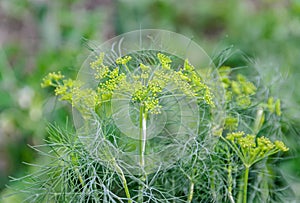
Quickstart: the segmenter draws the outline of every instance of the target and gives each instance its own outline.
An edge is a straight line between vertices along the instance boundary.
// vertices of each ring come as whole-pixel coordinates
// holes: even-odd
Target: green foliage
[[[27,148],[27,144],[38,144],[46,136],[42,116],[61,125],[65,122],[65,116],[72,111],[62,103],[56,101],[55,97],[50,97],[45,101],[49,90],[41,91],[39,86],[40,78],[48,72],[61,70],[65,75],[74,76],[74,69],[79,66],[78,62],[86,50],[86,43],[82,43],[82,38],[101,40],[114,34],[143,27],[153,27],[174,30],[192,37],[197,41],[201,40],[205,45],[207,50],[219,49],[233,45],[243,51],[248,56],[255,56],[257,68],[263,78],[259,82],[252,76],[253,68],[236,67],[245,64],[239,54],[232,56],[224,63],[235,68],[226,67],[231,73],[222,79],[225,88],[235,89],[237,92],[227,91],[226,96],[228,103],[223,136],[229,132],[241,130],[248,134],[253,134],[257,137],[266,136],[272,141],[284,139],[290,149],[289,155],[294,156],[279,165],[274,159],[274,155],[268,159],[268,167],[260,167],[263,163],[254,164],[249,183],[252,187],[260,187],[267,191],[270,184],[274,184],[280,187],[281,180],[272,166],[273,161],[280,168],[284,167],[284,176],[298,176],[299,156],[297,155],[298,147],[299,124],[298,105],[300,96],[297,90],[299,61],[295,53],[299,53],[299,3],[295,1],[286,2],[278,1],[241,1],[233,0],[221,2],[217,1],[192,1],[188,4],[184,4],[173,1],[145,1],[130,3],[123,1],[96,5],[96,1],[60,1],[54,0],[50,2],[14,0],[4,0],[0,2],[1,23],[1,46],[3,53],[0,58],[0,96],[1,152],[1,159],[9,166],[1,169],[1,175],[0,187],[4,186],[8,175],[16,171],[26,172],[20,163],[24,161],[32,161],[36,156]],[[229,164],[232,160],[222,157],[216,161],[221,165],[226,165],[233,174],[225,175],[210,182],[217,183],[232,176],[227,192],[236,195],[232,188],[239,178],[236,167]],[[235,69],[239,69],[257,88],[255,95],[236,94],[244,91],[235,73]],[[64,93],[70,90],[73,79],[62,82],[56,94],[68,96]],[[79,103],[92,93],[84,90],[78,95],[84,95],[74,103]],[[195,192],[201,191],[201,178],[208,181],[204,174],[195,185]],[[131,150],[136,146],[128,141],[122,140],[127,149]],[[97,111],[109,107],[109,102],[104,102],[96,108]],[[262,93],[261,86],[268,86],[267,92]],[[103,94],[103,101],[109,100],[110,95]],[[268,199],[266,194],[264,199],[254,199],[260,203]],[[69,101],[72,99],[72,94],[67,97],[60,99]],[[297,182],[293,178],[292,185],[297,190]],[[253,200],[256,193],[251,193],[249,201]],[[106,72],[98,72],[100,79]],[[31,95],[30,103],[24,95]],[[203,191],[211,189],[203,185]],[[200,202],[199,195],[193,198]],[[180,179],[182,184],[186,183],[185,179]],[[171,182],[165,186],[171,188]],[[111,114],[106,110],[106,116]],[[93,49],[90,43],[88,48]],[[219,174],[215,171],[210,174]],[[90,106],[94,105],[92,101]],[[204,193],[200,194],[205,197]]]
[[[274,202],[283,197],[275,192],[278,186],[267,178],[277,172],[271,165],[277,158],[271,155],[289,150],[282,141],[270,141],[281,137],[281,130],[269,132],[267,126],[281,124],[278,119],[281,115],[280,103],[275,104],[269,99],[262,101],[256,100],[264,93],[244,76],[228,67],[221,67],[219,79],[225,89],[223,94],[232,96],[225,101],[225,112],[230,115],[225,119],[222,130],[214,130],[212,111],[218,105],[215,96],[216,90],[203,83],[201,77],[187,60],[179,62],[179,69],[168,54],[157,53],[149,64],[137,63],[135,55],[118,58],[113,65],[105,65],[105,55],[101,53],[89,64],[98,85],[94,88],[86,87],[82,81],[66,79],[60,72],[48,74],[43,80],[42,87],[52,86],[56,95],[62,100],[67,101],[83,115],[83,126],[75,131],[49,126],[49,138],[45,147],[50,147],[51,151],[43,152],[51,161],[35,173],[17,181],[26,181],[30,190],[23,189],[31,202],[116,202],[225,202],[248,202],[266,199]],[[197,126],[192,126],[181,136],[171,124],[164,125],[163,130],[151,138],[150,126],[153,118],[176,110],[164,100],[165,97],[171,98],[175,96],[179,100],[196,101],[201,119]],[[133,129],[126,135],[126,126],[118,126],[116,117],[125,106],[120,105],[120,111],[114,111],[112,106],[115,101],[121,102],[128,99],[131,117],[140,130],[135,138]],[[193,136],[192,128],[204,129]],[[269,116],[268,120],[263,119],[265,115]],[[176,151],[180,157],[174,157]],[[169,135],[166,130],[174,132]],[[193,139],[185,139],[186,135]],[[257,187],[249,187],[258,183]],[[281,188],[284,192],[290,190]],[[245,104],[244,97],[248,97]],[[179,121],[174,125],[181,125]],[[159,152],[166,149],[164,153]],[[269,170],[265,171],[266,166]]]
[[[0,46],[0,133],[1,140],[0,145],[1,150],[0,154],[0,190],[2,191],[9,182],[9,176],[13,174],[19,176],[31,168],[21,163],[24,162],[31,162],[37,157],[35,152],[28,148],[28,145],[36,145],[42,143],[47,134],[45,130],[45,120],[54,121],[63,125],[66,121],[65,117],[71,113],[70,108],[61,103],[60,104],[54,96],[49,96],[48,91],[43,91],[40,86],[41,78],[49,72],[61,70],[70,76],[74,76],[75,70],[80,64],[78,64],[76,58],[87,52],[86,43],[82,43],[84,38],[98,38],[100,41],[103,37],[101,29],[103,26],[103,20],[105,15],[102,8],[88,11],[83,2],[73,1],[59,1],[55,0],[50,2],[19,0],[4,0],[0,2],[1,27]]]

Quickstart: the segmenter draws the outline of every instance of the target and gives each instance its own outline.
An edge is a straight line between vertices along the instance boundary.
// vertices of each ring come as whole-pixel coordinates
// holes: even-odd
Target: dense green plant
[[[225,38],[225,47],[233,44],[241,49],[249,55],[255,54],[255,58],[260,59],[264,62],[272,63],[264,67],[258,66],[262,70],[268,72],[265,76],[270,80],[269,84],[276,96],[282,98],[284,113],[280,120],[282,121],[289,111],[297,115],[296,105],[298,90],[293,88],[298,81],[297,70],[299,60],[295,57],[299,44],[298,36],[299,30],[299,3],[292,1],[285,3],[281,1],[240,1],[218,2],[214,1],[206,2],[195,1],[185,5],[173,2],[153,1],[143,1],[137,6],[123,2],[115,2],[117,11],[106,14],[115,8],[96,6],[91,10],[85,11],[81,5],[88,2],[53,1],[49,2],[13,0],[13,1],[4,0],[1,9],[8,10],[4,13],[9,14],[11,20],[3,19],[10,25],[22,25],[23,29],[15,29],[13,33],[8,30],[7,35],[13,37],[8,41],[4,41],[4,49],[12,66],[2,65],[1,71],[1,124],[9,124],[2,127],[2,132],[9,128],[9,139],[2,144],[2,156],[9,155],[8,163],[21,163],[21,161],[31,161],[34,156],[29,151],[24,143],[37,144],[44,135],[41,117],[33,120],[29,119],[28,114],[41,109],[43,96],[38,85],[41,76],[50,71],[60,69],[68,76],[72,75],[74,67],[78,67],[76,58],[83,51],[79,40],[80,36],[99,39],[99,36],[105,36],[139,27],[167,27],[202,40],[212,40],[214,46]],[[18,102],[21,97],[15,94],[21,90],[28,90],[27,85],[35,91],[34,100],[29,109],[20,109]],[[45,105],[51,110],[53,105],[59,104],[51,114],[59,125],[66,119],[58,113],[57,107],[61,107],[65,103],[57,103],[52,96]],[[296,177],[297,175],[299,155],[295,155],[289,161],[285,160],[285,177],[293,170]],[[290,148],[297,150],[298,145],[296,137],[290,136],[286,133]],[[236,56],[227,63],[233,66],[242,65]],[[9,169],[15,168],[23,172],[27,170],[19,165],[12,165]],[[108,25],[108,32],[101,32],[101,24]],[[15,79],[5,72],[6,67],[16,75]],[[274,82],[274,76],[282,79],[285,85],[279,82]],[[27,47],[40,47],[34,53]],[[287,67],[291,76],[287,80],[285,74]],[[22,140],[15,142],[15,131]],[[283,75],[277,70],[278,66],[282,68]],[[6,178],[7,174],[1,171],[0,175]],[[33,35],[37,38],[31,34],[35,29],[39,32]],[[0,184],[4,185],[7,181],[1,180]],[[110,22],[116,15],[117,20]],[[28,36],[23,31],[30,31]],[[18,33],[20,37],[16,37],[14,33]],[[105,23],[104,16],[109,21]],[[34,22],[35,27],[29,26]],[[295,131],[299,125],[295,124]],[[299,188],[295,183],[294,188]],[[295,118],[297,124],[299,119]]]
[[[282,113],[279,98],[275,101],[263,87],[257,85],[230,67],[218,67],[218,82],[221,86],[214,86],[205,83],[204,72],[197,71],[188,59],[183,60],[173,55],[150,50],[147,54],[135,53],[123,56],[108,64],[109,57],[103,53],[98,54],[89,64],[93,82],[92,86],[79,80],[66,79],[60,72],[48,74],[43,80],[42,87],[54,87],[54,92],[61,100],[69,102],[74,108],[76,131],[49,125],[49,137],[46,144],[36,148],[49,158],[50,162],[23,179],[30,188],[21,190],[29,198],[24,201],[37,202],[232,202],[277,202],[286,200],[284,195],[288,190],[278,185],[283,179],[273,165],[279,157],[274,155],[289,150],[281,140],[282,136],[280,118]],[[47,150],[42,150],[44,146]]]

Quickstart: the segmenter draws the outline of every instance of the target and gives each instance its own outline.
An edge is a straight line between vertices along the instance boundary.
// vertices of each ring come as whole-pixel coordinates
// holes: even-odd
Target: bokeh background
[[[72,117],[70,107],[59,101],[47,90],[41,89],[40,84],[42,77],[51,71],[60,71],[71,77],[75,77],[82,63],[89,53],[89,49],[117,35],[133,30],[150,28],[165,29],[185,35],[200,44],[212,58],[217,57],[221,52],[228,60],[224,63],[233,67],[248,67],[250,71],[257,71],[274,96],[281,98],[286,113],[287,127],[291,133],[287,135],[287,145],[291,148],[290,153],[280,164],[282,172],[298,196],[300,191],[300,68],[300,0],[189,0],[185,1],[171,0],[69,0],[0,0],[0,194],[5,195],[10,192],[4,185],[17,184],[9,182],[9,176],[20,177],[33,168],[23,163],[41,161],[37,155],[29,146],[42,144],[47,134],[45,128],[48,122],[62,125],[71,125]]]

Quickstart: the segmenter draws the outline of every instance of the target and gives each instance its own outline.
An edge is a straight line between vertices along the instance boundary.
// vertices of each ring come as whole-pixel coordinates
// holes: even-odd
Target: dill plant
[[[25,202],[204,202],[271,202],[286,201],[276,192],[276,182],[283,177],[276,175],[276,170],[272,164],[281,153],[289,150],[282,141],[283,137],[280,126],[281,110],[280,99],[275,99],[263,88],[230,67],[222,66],[215,68],[211,60],[205,59],[203,51],[189,40],[179,35],[165,31],[151,30],[144,30],[125,35],[113,40],[94,51],[85,63],[76,80],[66,78],[61,72],[50,73],[42,80],[42,87],[52,87],[56,96],[72,105],[75,129],[64,129],[53,125],[49,125],[49,137],[45,145],[33,147],[50,160],[48,164],[43,165],[35,172],[21,179],[29,188],[19,190],[27,195]],[[140,37],[150,40],[147,49],[136,48],[129,43],[124,45],[126,37],[134,41]],[[172,42],[182,45],[174,48],[170,48]],[[188,54],[181,54],[180,47]]]

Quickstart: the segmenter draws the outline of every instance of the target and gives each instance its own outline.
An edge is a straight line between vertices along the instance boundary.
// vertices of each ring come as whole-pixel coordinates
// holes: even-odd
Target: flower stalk
[[[243,203],[247,203],[247,192],[248,184],[249,170],[250,166],[246,165],[248,166],[245,166],[244,180],[243,191]]]
[[[273,143],[267,138],[263,136],[261,137],[256,137],[256,135],[248,134],[246,136],[244,132],[233,132],[227,134],[226,138],[222,136],[220,136],[223,141],[231,148],[242,161],[245,168],[245,171],[243,179],[243,203],[247,203],[247,192],[249,172],[251,166],[260,161],[280,151],[284,152],[289,150],[282,141],[277,140]]]
[[[138,202],[143,202],[143,198],[144,182],[146,180],[145,167],[145,155],[147,136],[147,112],[145,112],[145,105],[142,103],[140,106],[140,111],[139,126],[140,130],[139,141],[139,158],[141,173],[139,189]]]
[[[145,164],[145,153],[147,137],[147,112],[146,114],[144,106],[145,105],[141,104],[140,109],[140,123],[139,121],[140,133],[139,137],[140,143],[139,149],[140,161],[140,166],[142,170],[144,170]]]
[[[122,169],[121,168],[116,162],[114,159],[113,164],[123,184],[123,189],[124,187],[125,194],[128,200],[128,203],[132,203],[131,195],[130,194],[126,179]]]
[[[190,183],[188,196],[187,203],[191,203],[193,198],[194,192],[194,182],[191,180],[190,179]]]

